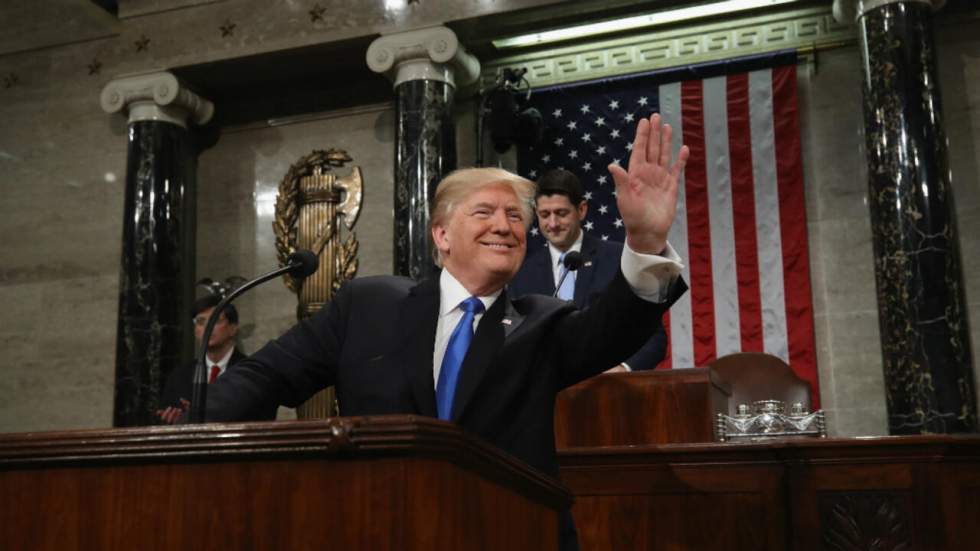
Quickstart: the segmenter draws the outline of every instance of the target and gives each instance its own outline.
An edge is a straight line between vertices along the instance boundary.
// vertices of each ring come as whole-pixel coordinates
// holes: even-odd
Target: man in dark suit
[[[585,307],[592,296],[604,290],[618,272],[623,247],[621,243],[602,240],[582,231],[581,224],[589,211],[580,180],[571,172],[561,169],[547,171],[539,180],[535,197],[535,210],[540,231],[547,241],[547,247],[535,251],[527,256],[520,270],[508,286],[509,295],[516,298],[530,293],[554,295],[556,286],[562,280],[562,285],[557,297],[573,301],[577,307]],[[666,357],[667,337],[664,328],[660,324],[646,343],[624,362],[612,369],[619,371],[653,370]],[[569,251],[580,251],[584,262],[578,270],[566,273],[561,261]]]
[[[438,278],[418,283],[406,278],[387,276],[355,279],[342,287],[327,307],[262,348],[223,377],[208,392],[207,419],[214,421],[239,420],[257,405],[272,403],[295,407],[325,386],[335,384],[342,415],[419,414],[448,420],[552,476],[559,475],[553,435],[553,412],[556,392],[597,373],[596,366],[617,365],[646,340],[669,305],[687,287],[679,277],[680,260],[665,240],[676,209],[677,181],[689,153],[685,146],[673,164],[670,157],[671,130],[656,115],[639,123],[628,172],[616,164],[609,167],[617,187],[619,209],[628,233],[622,270],[588,308],[580,311],[571,303],[536,294],[512,301],[504,289],[524,260],[534,183],[503,170],[488,168],[458,170],[445,178],[437,189],[432,210],[432,237],[442,270]],[[577,549],[570,511],[562,514],[562,549]]]
[[[237,348],[237,339],[239,320],[238,312],[234,305],[228,305],[221,314],[211,333],[207,347],[206,363],[209,384],[213,383],[231,368],[248,357]],[[162,422],[169,424],[175,423],[189,407],[193,389],[192,383],[196,360],[174,369],[168,376],[160,402],[162,409],[156,412]],[[222,297],[214,294],[209,294],[195,301],[193,308],[193,319],[195,340],[199,349],[202,345],[203,335],[206,323]],[[275,420],[277,407],[265,406],[260,410],[250,414],[249,418],[255,420]]]

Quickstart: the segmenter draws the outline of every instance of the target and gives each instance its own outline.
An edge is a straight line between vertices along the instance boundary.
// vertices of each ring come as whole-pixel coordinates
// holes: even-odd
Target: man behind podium
[[[209,385],[213,384],[248,356],[238,348],[239,315],[234,305],[230,304],[221,312],[207,343],[206,370]],[[157,416],[163,424],[175,424],[189,408],[193,390],[193,380],[197,359],[174,369],[167,378],[161,399],[162,409],[156,411]],[[197,350],[205,346],[202,341],[206,323],[224,296],[216,294],[209,294],[195,301],[193,309],[194,336]],[[261,405],[255,410],[248,413],[246,417],[251,420],[275,420],[278,408],[275,404],[267,403]]]
[[[559,474],[552,430],[555,393],[624,360],[648,338],[671,303],[687,287],[678,276],[681,261],[665,240],[676,209],[677,181],[689,153],[685,146],[672,165],[670,152],[671,130],[655,115],[639,123],[628,171],[615,164],[609,167],[617,187],[617,201],[627,234],[620,272],[588,309],[580,310],[570,303],[537,294],[511,300],[504,289],[524,261],[534,183],[499,169],[466,169],[452,173],[439,184],[433,207],[431,233],[442,269],[438,277],[420,283],[394,276],[359,278],[345,284],[325,309],[299,324],[240,364],[209,388],[207,418],[212,421],[242,420],[261,403],[273,403],[296,407],[320,389],[335,383],[341,415],[418,414],[446,419],[554,477]],[[578,548],[570,512],[561,514],[561,549]]]
[[[221,314],[207,344],[207,370],[209,383],[213,383],[217,378],[225,373],[227,368],[239,362],[247,356],[237,348],[237,338],[239,327],[238,310],[232,305],[228,305]],[[157,415],[163,423],[173,424],[189,406],[193,388],[192,383],[196,362],[195,360],[174,369],[167,378],[161,399],[163,409],[156,411]],[[196,347],[201,349],[205,324],[222,297],[215,294],[209,294],[195,301],[192,312]]]

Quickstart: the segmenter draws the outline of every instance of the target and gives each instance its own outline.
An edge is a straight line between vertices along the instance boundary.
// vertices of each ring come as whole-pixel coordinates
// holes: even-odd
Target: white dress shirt
[[[434,385],[437,385],[442,362],[451,336],[463,315],[459,305],[471,295],[459,281],[444,268],[440,275],[440,305],[433,354],[433,365]],[[502,292],[502,288],[491,295],[478,297],[484,306],[485,311],[475,314],[473,328],[474,333],[484,314],[493,304]]]

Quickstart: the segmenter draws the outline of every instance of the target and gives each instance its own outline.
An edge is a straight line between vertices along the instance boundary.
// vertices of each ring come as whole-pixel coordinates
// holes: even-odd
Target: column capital
[[[937,11],[945,5],[946,0],[834,0],[833,5],[833,14],[836,21],[843,24],[853,24],[862,16],[873,10],[888,4],[901,3],[915,3],[928,5],[932,7],[933,11]]]
[[[213,103],[192,91],[180,82],[175,75],[165,70],[119,77],[106,84],[101,93],[100,100],[103,110],[108,113],[115,113],[127,109],[129,123],[150,120],[162,120],[186,128],[189,116],[195,124],[202,125],[210,120],[214,111]]]
[[[410,80],[436,80],[446,82],[454,87],[458,85],[465,86],[475,81],[479,77],[480,63],[473,55],[467,52],[453,31],[443,25],[381,36],[368,47],[366,58],[368,66],[377,73],[383,73],[393,80],[395,86]]]

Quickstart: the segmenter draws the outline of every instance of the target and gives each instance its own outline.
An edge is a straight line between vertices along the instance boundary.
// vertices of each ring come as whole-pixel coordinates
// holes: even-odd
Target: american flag
[[[685,368],[705,365],[718,357],[741,351],[763,351],[779,357],[812,386],[812,408],[819,405],[797,101],[795,53],[782,53],[532,91],[529,106],[540,110],[546,126],[544,142],[518,150],[519,173],[533,180],[550,168],[563,168],[577,174],[583,183],[589,208],[583,229],[606,240],[624,241],[624,228],[616,206],[614,186],[606,167],[613,161],[627,167],[637,121],[657,111],[674,128],[674,156],[683,141],[692,151],[680,185],[678,211],[668,240],[686,263],[682,274],[692,288],[671,309],[666,319],[671,351],[659,368]],[[546,244],[536,226],[529,237],[529,248]]]

